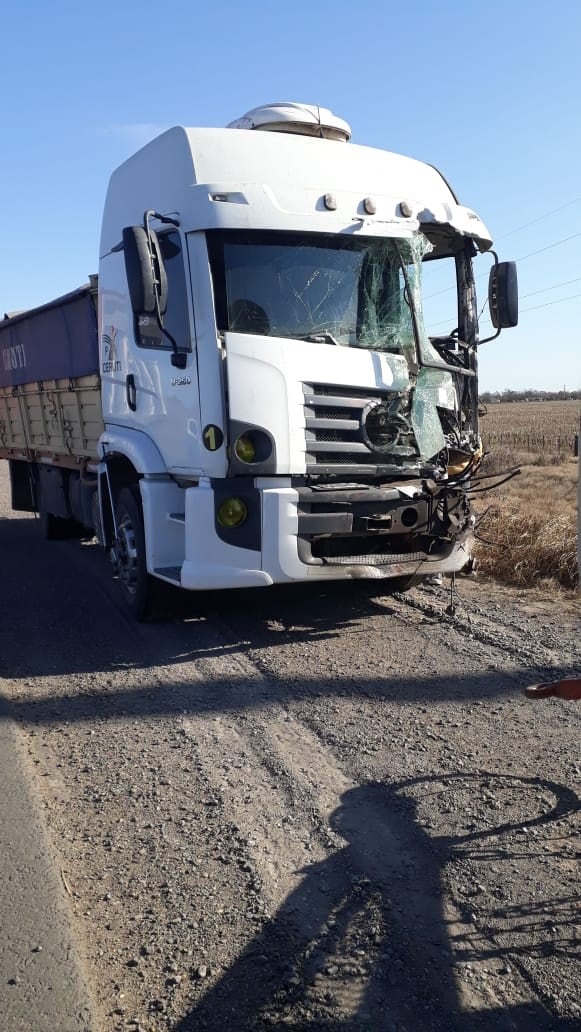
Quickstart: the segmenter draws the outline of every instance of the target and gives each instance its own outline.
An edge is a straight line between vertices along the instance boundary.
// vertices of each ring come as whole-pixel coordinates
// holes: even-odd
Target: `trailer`
[[[92,526],[92,497],[96,488],[99,440],[104,430],[101,400],[96,300],[98,291],[96,275],[90,283],[37,309],[5,318],[0,324],[0,455],[10,461],[13,506],[21,511],[39,511],[45,537],[76,536],[82,526]],[[82,483],[91,488],[86,491],[81,490]]]

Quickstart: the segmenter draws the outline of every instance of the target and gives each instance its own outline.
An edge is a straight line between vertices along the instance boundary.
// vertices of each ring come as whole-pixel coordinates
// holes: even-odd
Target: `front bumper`
[[[329,512],[329,504],[313,504],[312,493],[296,487],[288,480],[266,478],[254,481],[251,489],[260,511],[260,531],[256,548],[236,547],[236,533],[229,533],[227,542],[215,523],[215,488],[208,482],[186,491],[185,535],[185,558],[181,570],[181,586],[190,590],[249,587],[301,581],[390,578],[458,572],[471,558],[473,536],[469,523],[451,539],[443,537],[439,540],[398,525],[405,510],[417,507],[418,519],[423,520],[423,501],[408,491],[409,499],[397,502],[398,488],[373,492],[384,500],[387,513],[369,516],[368,509],[380,508],[367,491],[366,508],[346,499],[337,512]],[[381,519],[390,520],[392,534],[381,534]]]

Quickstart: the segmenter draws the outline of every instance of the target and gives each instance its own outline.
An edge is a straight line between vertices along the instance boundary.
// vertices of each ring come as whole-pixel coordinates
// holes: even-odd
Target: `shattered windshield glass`
[[[353,234],[306,234],[266,231],[207,231],[207,239],[213,282],[218,331],[289,338],[354,348],[377,350],[405,357],[407,368],[406,388],[391,403],[402,426],[406,424],[413,435],[416,457],[432,461],[445,450],[446,441],[439,413],[445,413],[447,427],[457,422],[459,401],[451,372],[426,331],[422,302],[422,262],[434,247],[423,234],[412,237],[365,237]]]
[[[408,359],[416,356],[412,305],[419,300],[419,272],[422,255],[429,246],[424,238],[404,239],[295,233],[219,231],[208,233],[218,324],[220,330],[325,342],[342,346],[368,348],[405,354]]]

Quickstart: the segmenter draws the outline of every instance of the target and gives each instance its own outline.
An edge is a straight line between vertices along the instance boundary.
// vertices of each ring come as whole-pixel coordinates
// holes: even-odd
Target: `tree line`
[[[577,390],[569,391],[565,390],[557,391],[533,390],[506,390],[491,392],[484,392],[480,394],[480,401],[485,404],[497,402],[520,402],[524,401],[537,402],[544,401],[577,400],[581,399],[581,390]]]

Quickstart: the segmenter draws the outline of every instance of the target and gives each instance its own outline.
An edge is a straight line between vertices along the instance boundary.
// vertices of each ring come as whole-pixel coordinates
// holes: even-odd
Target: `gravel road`
[[[94,1017],[85,1019],[89,1032],[233,1030],[408,1030],[574,1030],[581,1022],[579,807],[581,704],[556,700],[531,702],[521,695],[524,685],[581,669],[578,604],[523,594],[476,580],[459,580],[454,614],[447,590],[429,586],[391,597],[360,583],[199,596],[185,603],[166,624],[136,625],[125,615],[106,561],[95,543],[42,542],[35,519],[9,511],[6,470],[0,472],[0,545],[2,553],[1,687],[15,725],[28,788],[42,812],[82,971],[86,972]],[[15,984],[2,986],[0,995],[19,992]]]

